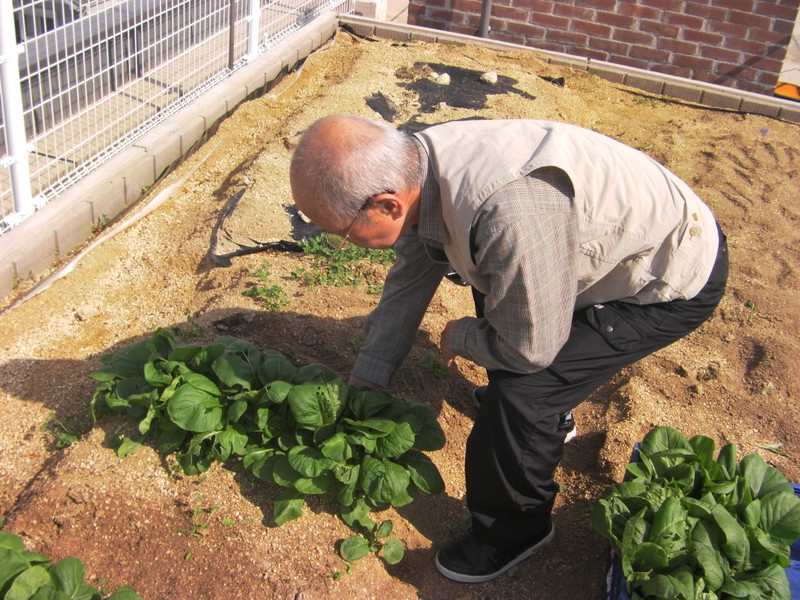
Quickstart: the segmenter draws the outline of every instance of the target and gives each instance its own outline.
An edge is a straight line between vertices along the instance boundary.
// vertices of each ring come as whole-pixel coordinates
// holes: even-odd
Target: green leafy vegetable
[[[50,559],[40,554],[25,551],[22,540],[17,536],[8,532],[0,531],[0,596],[6,600],[102,600],[142,600],[140,596],[127,587],[120,587],[111,596],[105,597],[95,588],[85,582],[85,569],[82,561],[71,556],[49,566]]]
[[[92,403],[92,415],[105,408],[137,418],[140,437],[123,439],[117,451],[121,458],[132,453],[148,438],[163,453],[174,453],[179,466],[187,475],[205,472],[212,463],[238,459],[255,476],[287,488],[275,501],[273,518],[278,525],[301,516],[305,495],[331,493],[339,500],[342,519],[358,533],[369,537],[367,551],[380,552],[388,562],[399,560],[404,552],[399,539],[379,543],[376,537],[386,537],[368,514],[387,505],[400,506],[411,502],[418,490],[435,495],[444,491],[444,483],[434,463],[423,453],[444,447],[444,434],[430,408],[380,391],[351,389],[334,371],[321,363],[296,367],[282,354],[273,350],[262,352],[246,341],[223,335],[207,346],[184,345],[165,330],[101,359],[102,367],[90,375],[97,383]],[[346,560],[354,560],[364,547],[361,542],[347,542],[340,551]]]
[[[637,461],[628,464],[626,481],[609,487],[599,498],[592,515],[593,524],[620,557],[631,600],[721,600],[737,598],[770,598],[776,600],[792,600],[785,569],[789,564],[790,545],[800,538],[800,499],[795,495],[793,487],[780,472],[755,454],[747,455],[737,465],[735,445],[729,444],[723,447],[714,461],[714,441],[702,435],[687,440],[675,429],[660,426],[648,433],[639,446]]]

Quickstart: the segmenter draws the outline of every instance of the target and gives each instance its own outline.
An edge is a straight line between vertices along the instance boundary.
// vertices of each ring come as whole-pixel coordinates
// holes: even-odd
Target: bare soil
[[[74,555],[85,562],[90,582],[132,586],[145,600],[378,598],[586,600],[600,598],[605,576],[606,544],[589,523],[593,503],[606,486],[621,478],[633,444],[658,424],[738,445],[740,456],[757,452],[794,482],[800,482],[800,422],[796,404],[800,389],[798,309],[800,305],[800,141],[797,124],[675,102],[608,83],[591,74],[545,64],[529,53],[488,51],[479,47],[365,40],[343,33],[265,96],[242,105],[203,146],[125,216],[100,233],[108,237],[80,256],[69,273],[0,317],[0,384],[3,418],[0,434],[0,509],[7,530],[22,536],[28,548],[56,559]],[[287,169],[298,136],[314,120],[336,112],[386,119],[410,129],[447,120],[477,118],[539,118],[565,121],[597,130],[648,153],[685,179],[709,203],[729,237],[732,265],[729,292],[712,319],[691,336],[622,372],[575,411],[579,437],[569,445],[556,477],[563,488],[555,507],[556,539],[545,551],[493,582],[471,586],[446,581],[432,567],[436,550],[459,532],[459,519],[465,515],[463,456],[474,413],[470,389],[485,382],[485,372],[462,360],[460,376],[440,377],[427,363],[437,353],[440,331],[448,320],[473,312],[468,289],[444,282],[420,330],[413,354],[396,376],[391,392],[434,407],[448,439],[445,449],[430,454],[448,485],[444,495],[419,497],[406,508],[385,511],[408,549],[404,561],[392,567],[372,555],[355,563],[350,574],[335,553],[336,542],[350,535],[329,498],[313,497],[300,520],[274,527],[271,504],[281,489],[253,478],[236,463],[215,466],[202,476],[188,477],[172,471],[170,460],[146,445],[128,459],[118,459],[110,444],[131,425],[119,416],[106,416],[93,427],[86,413],[95,386],[87,375],[99,366],[99,357],[162,328],[204,328],[199,342],[224,334],[245,338],[263,349],[278,349],[299,365],[320,362],[348,375],[365,318],[379,298],[365,287],[302,286],[290,273],[309,258],[283,249],[230,258],[225,268],[211,259],[236,247],[226,237],[264,242],[294,239],[303,229],[293,212]],[[251,273],[265,258],[270,263],[270,283],[284,288],[291,303],[272,312],[242,293],[256,281]],[[57,447],[53,417],[80,437],[66,448]],[[9,307],[38,283],[26,280],[6,303]],[[223,221],[228,201],[244,189],[238,207]],[[495,85],[477,81],[487,71],[499,75]],[[441,72],[450,75],[449,85],[432,81]],[[780,455],[761,446],[782,443]]]

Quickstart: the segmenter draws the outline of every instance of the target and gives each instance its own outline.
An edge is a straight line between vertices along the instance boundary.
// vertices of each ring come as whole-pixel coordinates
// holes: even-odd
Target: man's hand
[[[351,375],[348,382],[350,386],[362,389],[364,388],[375,389],[379,389],[380,386]]]
[[[442,362],[449,372],[456,375],[459,371],[458,367],[455,361],[456,355],[450,350],[450,343],[452,335],[452,331],[456,323],[456,320],[452,320],[447,323],[441,335],[440,346],[440,350]]]

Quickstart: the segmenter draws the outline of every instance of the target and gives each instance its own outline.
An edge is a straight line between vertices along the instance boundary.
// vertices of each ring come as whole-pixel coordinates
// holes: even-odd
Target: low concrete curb
[[[714,108],[757,114],[800,123],[800,103],[612,64],[493,40],[359,17],[327,15],[319,18],[286,39],[198,99],[127,149],[112,158],[11,231],[0,237],[0,299],[12,293],[18,281],[40,275],[84,244],[91,236],[94,228],[105,219],[115,219],[143,197],[148,189],[200,147],[222,121],[241,103],[264,94],[335,34],[338,27],[346,27],[357,35],[401,41],[419,41],[449,44],[477,44],[500,50],[524,50],[532,52],[548,63],[591,72],[605,79],[650,93]]]

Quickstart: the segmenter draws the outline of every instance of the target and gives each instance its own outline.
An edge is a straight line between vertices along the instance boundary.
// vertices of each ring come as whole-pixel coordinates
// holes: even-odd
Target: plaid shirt
[[[476,215],[472,232],[474,256],[478,270],[491,281],[482,318],[466,316],[459,319],[453,332],[451,351],[487,369],[527,373],[547,367],[566,340],[569,332],[577,288],[574,260],[577,250],[577,224],[571,201],[571,185],[565,174],[556,169],[544,169],[502,187],[485,202]],[[386,387],[412,346],[416,333],[431,300],[448,269],[446,249],[450,241],[442,216],[439,186],[427,168],[427,156],[422,146],[418,144],[426,173],[422,190],[420,220],[416,228],[402,237],[395,246],[397,260],[387,276],[381,301],[365,322],[366,341],[353,370],[353,376]]]

